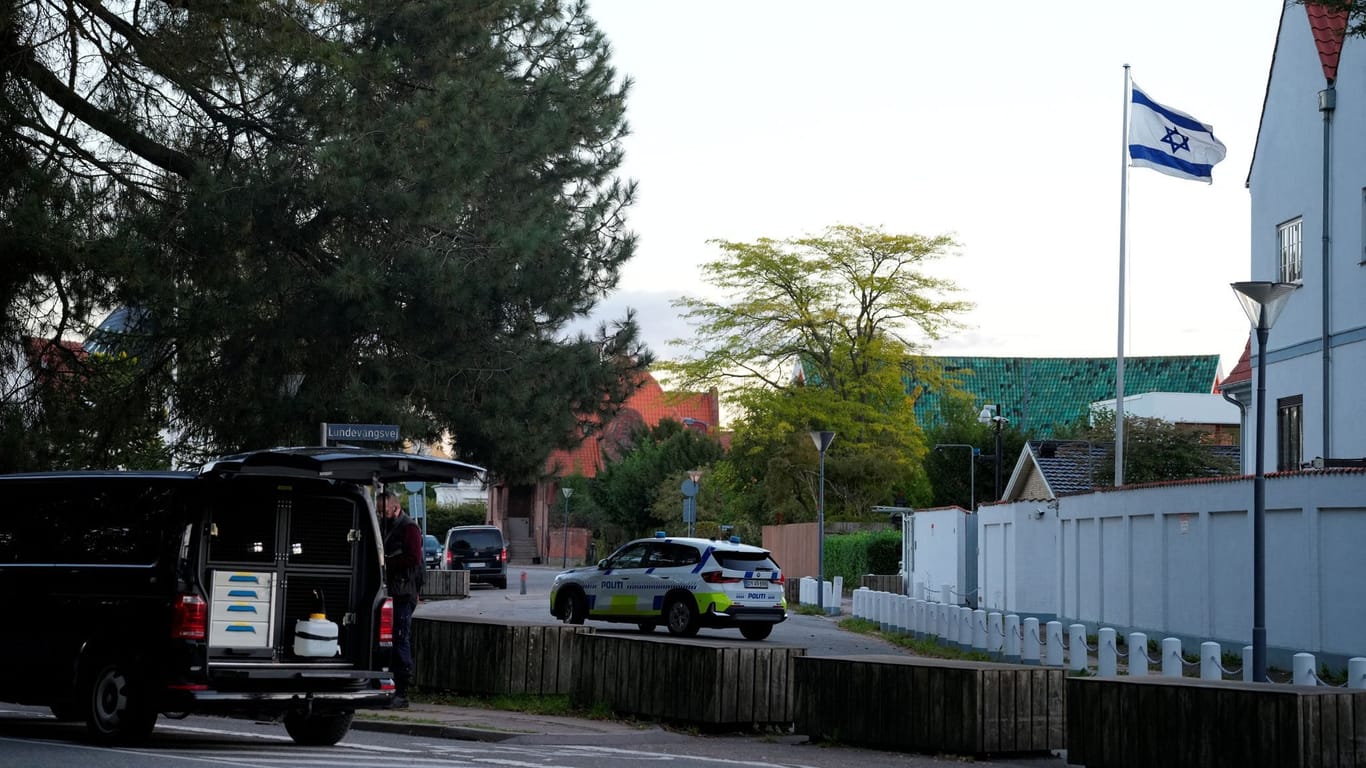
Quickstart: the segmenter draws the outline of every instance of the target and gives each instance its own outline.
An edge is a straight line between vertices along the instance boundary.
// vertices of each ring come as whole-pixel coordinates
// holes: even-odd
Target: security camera
[[[1045,509],[1042,507],[1035,507],[1030,513],[1031,517],[1036,520],[1041,519],[1045,513]]]

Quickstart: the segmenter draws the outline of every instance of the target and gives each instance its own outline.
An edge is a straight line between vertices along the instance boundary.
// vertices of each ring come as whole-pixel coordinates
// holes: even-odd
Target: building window
[[[1302,426],[1303,397],[1299,395],[1277,399],[1277,471],[1287,471],[1299,469],[1302,462],[1302,447],[1303,443]]]
[[[1300,282],[1302,278],[1301,239],[1301,229],[1302,219],[1296,218],[1277,227],[1278,249],[1280,259],[1279,280],[1283,282]]]

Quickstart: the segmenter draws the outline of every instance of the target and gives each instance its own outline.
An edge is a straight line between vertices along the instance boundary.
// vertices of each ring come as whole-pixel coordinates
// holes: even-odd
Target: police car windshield
[[[718,551],[713,553],[713,557],[722,568],[730,570],[740,570],[749,571],[766,569],[778,570],[778,566],[766,552],[750,552]]]

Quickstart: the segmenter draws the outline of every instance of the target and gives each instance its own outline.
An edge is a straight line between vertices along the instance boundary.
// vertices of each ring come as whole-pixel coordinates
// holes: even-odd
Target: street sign
[[[324,423],[324,435],[326,440],[330,440],[361,442],[399,442],[399,425],[359,424],[338,424]]]
[[[698,492],[699,487],[697,482],[691,479],[685,479],[681,486],[681,492],[686,497],[694,497]]]

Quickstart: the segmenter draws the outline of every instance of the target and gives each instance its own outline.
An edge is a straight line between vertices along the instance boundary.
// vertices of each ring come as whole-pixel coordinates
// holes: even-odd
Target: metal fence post
[[[1163,639],[1161,644],[1162,652],[1161,668],[1163,676],[1182,677],[1182,659],[1181,640],[1169,637]]]
[[[1128,635],[1128,675],[1133,676],[1144,676],[1148,675],[1147,637],[1145,633],[1139,632],[1133,632]]]
[[[1347,684],[1349,689],[1366,689],[1366,657],[1354,657],[1349,659],[1348,670],[1348,679]]]
[[[988,652],[988,635],[986,619],[986,611],[983,609],[976,609],[971,612],[972,632],[972,645],[974,650],[981,652]]]
[[[1086,644],[1086,627],[1081,624],[1069,624],[1068,655],[1069,669],[1075,672],[1087,670],[1088,656]]]
[[[1115,677],[1117,673],[1117,662],[1116,631],[1112,628],[1105,627],[1098,630],[1097,653],[1098,660],[1097,675],[1101,677]]]
[[[1293,684],[1303,686],[1313,686],[1318,684],[1314,673],[1315,667],[1315,658],[1313,654],[1305,653],[1296,653],[1293,657]]]
[[[1039,664],[1041,660],[1040,655],[1040,647],[1039,622],[1036,617],[1026,617],[1022,623],[1022,631],[1021,662],[1031,664]]]
[[[1004,655],[1006,660],[1013,663],[1020,663],[1021,656],[1020,617],[1015,614],[1007,614],[1004,618],[1003,624],[1004,644]]]
[[[1220,661],[1221,649],[1219,643],[1210,641],[1201,642],[1201,659],[1200,676],[1202,680],[1222,680],[1222,673],[1220,667]]]
[[[1049,621],[1046,625],[1047,632],[1046,637],[1046,665],[1060,667],[1064,665],[1064,654],[1062,624],[1058,621]]]

